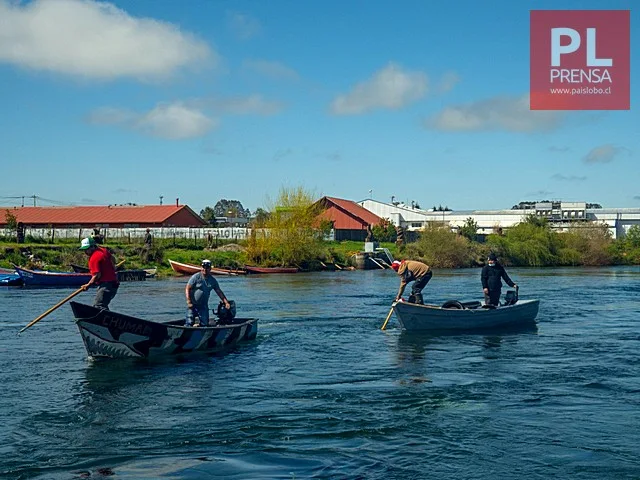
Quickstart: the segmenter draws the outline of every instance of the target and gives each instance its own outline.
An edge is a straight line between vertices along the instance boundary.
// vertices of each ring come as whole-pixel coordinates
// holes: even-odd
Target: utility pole
[[[160,202],[161,207],[163,204],[163,195],[161,195],[159,196]]]

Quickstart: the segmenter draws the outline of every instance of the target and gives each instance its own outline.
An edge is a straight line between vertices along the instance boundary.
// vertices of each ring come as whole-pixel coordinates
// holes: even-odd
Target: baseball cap
[[[401,264],[401,262],[396,260],[392,262],[391,267],[393,270],[397,272]]]
[[[81,242],[81,246],[78,248],[81,250],[85,250],[95,246],[95,242],[92,238],[86,237],[88,238],[83,238]]]

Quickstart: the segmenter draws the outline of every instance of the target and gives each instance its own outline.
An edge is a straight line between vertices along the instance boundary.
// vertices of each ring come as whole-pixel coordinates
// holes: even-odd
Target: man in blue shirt
[[[208,303],[211,290],[215,291],[227,309],[231,309],[229,302],[219,286],[217,281],[211,274],[211,260],[203,260],[201,264],[201,271],[193,275],[189,280],[186,286],[185,292],[187,304],[187,310],[185,326],[208,326],[209,322],[209,310]],[[194,322],[196,317],[199,319],[199,323]]]

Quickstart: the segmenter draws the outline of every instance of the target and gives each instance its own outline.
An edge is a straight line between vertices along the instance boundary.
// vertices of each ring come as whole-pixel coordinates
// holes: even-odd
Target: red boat
[[[169,259],[169,262],[173,270],[177,273],[183,275],[192,275],[201,271],[201,267],[199,266],[173,261]],[[219,268],[211,267],[211,275],[231,275],[246,274],[247,272],[243,270],[231,269]]]
[[[248,273],[253,274],[279,273],[294,273],[298,272],[298,268],[294,267],[264,267],[246,266],[245,264],[245,269]]]

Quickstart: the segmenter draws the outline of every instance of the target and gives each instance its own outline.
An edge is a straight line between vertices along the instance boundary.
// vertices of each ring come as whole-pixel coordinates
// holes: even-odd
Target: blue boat
[[[36,270],[32,270],[15,266],[16,271],[26,286],[66,287],[71,286],[78,287],[87,283],[91,280],[92,275],[88,273],[58,272]]]
[[[5,286],[22,286],[24,283],[21,277],[16,273],[10,273],[4,274],[0,274],[0,287]]]
[[[519,329],[536,325],[536,319],[539,309],[539,299],[519,300],[516,292],[509,291],[505,302],[499,306],[482,305],[479,301],[467,302],[462,302],[455,300],[449,300],[441,306],[433,305],[421,305],[400,301],[393,303],[392,308],[402,328],[407,331],[479,331],[499,329]]]

